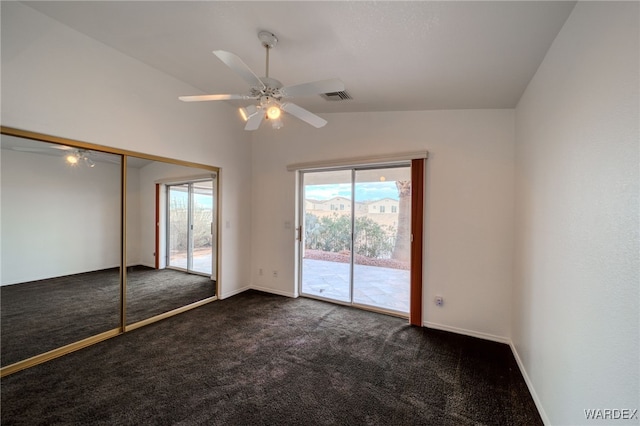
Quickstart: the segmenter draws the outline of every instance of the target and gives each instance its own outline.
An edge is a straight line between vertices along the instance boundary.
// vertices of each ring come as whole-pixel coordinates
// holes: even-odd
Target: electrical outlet
[[[273,278],[278,278],[278,272],[279,271],[275,270],[273,272]]]
[[[442,296],[436,296],[434,300],[436,305],[441,307],[442,305],[443,307],[444,300]]]
[[[259,275],[262,276],[263,276],[263,269],[261,268],[259,268]]]

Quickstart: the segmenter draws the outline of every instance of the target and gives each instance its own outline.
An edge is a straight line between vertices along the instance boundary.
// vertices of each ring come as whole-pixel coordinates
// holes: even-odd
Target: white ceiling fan
[[[181,96],[180,100],[185,102],[227,100],[257,100],[257,103],[241,108],[240,112],[246,123],[245,130],[257,130],[265,118],[269,120],[273,128],[278,129],[282,127],[281,112],[284,111],[305,122],[317,128],[324,126],[328,121],[293,103],[282,100],[289,98],[344,91],[344,83],[337,78],[318,81],[291,86],[284,86],[277,80],[269,77],[269,52],[277,43],[278,39],[273,33],[266,31],[260,31],[258,37],[266,51],[266,68],[265,77],[260,78],[235,54],[221,50],[212,51],[218,58],[247,82],[251,86],[249,94],[224,94]]]
[[[10,149],[14,151],[21,152],[41,154],[55,156],[63,156],[65,161],[68,165],[75,166],[83,164],[91,168],[95,167],[96,162],[108,162],[116,164],[120,164],[119,156],[83,148],[77,148],[59,144],[55,144],[37,141],[24,140],[16,139],[7,140],[3,139],[2,144],[2,149]]]

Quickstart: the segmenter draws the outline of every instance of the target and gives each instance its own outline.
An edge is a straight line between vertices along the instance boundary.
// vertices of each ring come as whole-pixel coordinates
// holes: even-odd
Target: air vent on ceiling
[[[328,101],[336,101],[349,100],[353,99],[350,94],[345,91],[340,91],[336,92],[332,92],[320,94],[321,97]]]

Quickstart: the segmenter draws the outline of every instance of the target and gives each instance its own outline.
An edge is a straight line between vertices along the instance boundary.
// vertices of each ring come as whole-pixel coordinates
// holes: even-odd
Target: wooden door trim
[[[160,228],[159,230],[160,224],[160,184],[156,184],[155,197],[156,200],[155,205],[155,270],[160,268],[159,262],[160,264],[160,255],[159,251],[160,247]]]
[[[422,326],[422,298],[423,276],[423,251],[424,195],[424,169],[425,159],[421,158],[411,160],[411,231],[412,239],[411,243],[410,290],[410,324],[418,326]]]

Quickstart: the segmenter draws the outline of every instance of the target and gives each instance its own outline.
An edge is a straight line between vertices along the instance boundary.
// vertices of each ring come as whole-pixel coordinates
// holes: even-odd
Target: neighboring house
[[[380,200],[374,200],[367,202],[367,210],[368,214],[398,214],[399,200],[395,200],[390,198],[385,198]]]
[[[305,210],[309,212],[328,212],[347,213],[351,211],[351,200],[347,198],[343,197],[334,197],[327,200],[311,200],[309,199],[305,200]]]
[[[357,217],[368,217],[377,223],[384,226],[389,226],[393,228],[397,227],[397,218],[399,205],[399,201],[389,198],[388,198],[355,203],[355,213]],[[327,200],[321,200],[305,199],[305,212],[319,217],[323,217],[335,215],[347,215],[351,213],[351,200],[344,197],[334,197]]]

